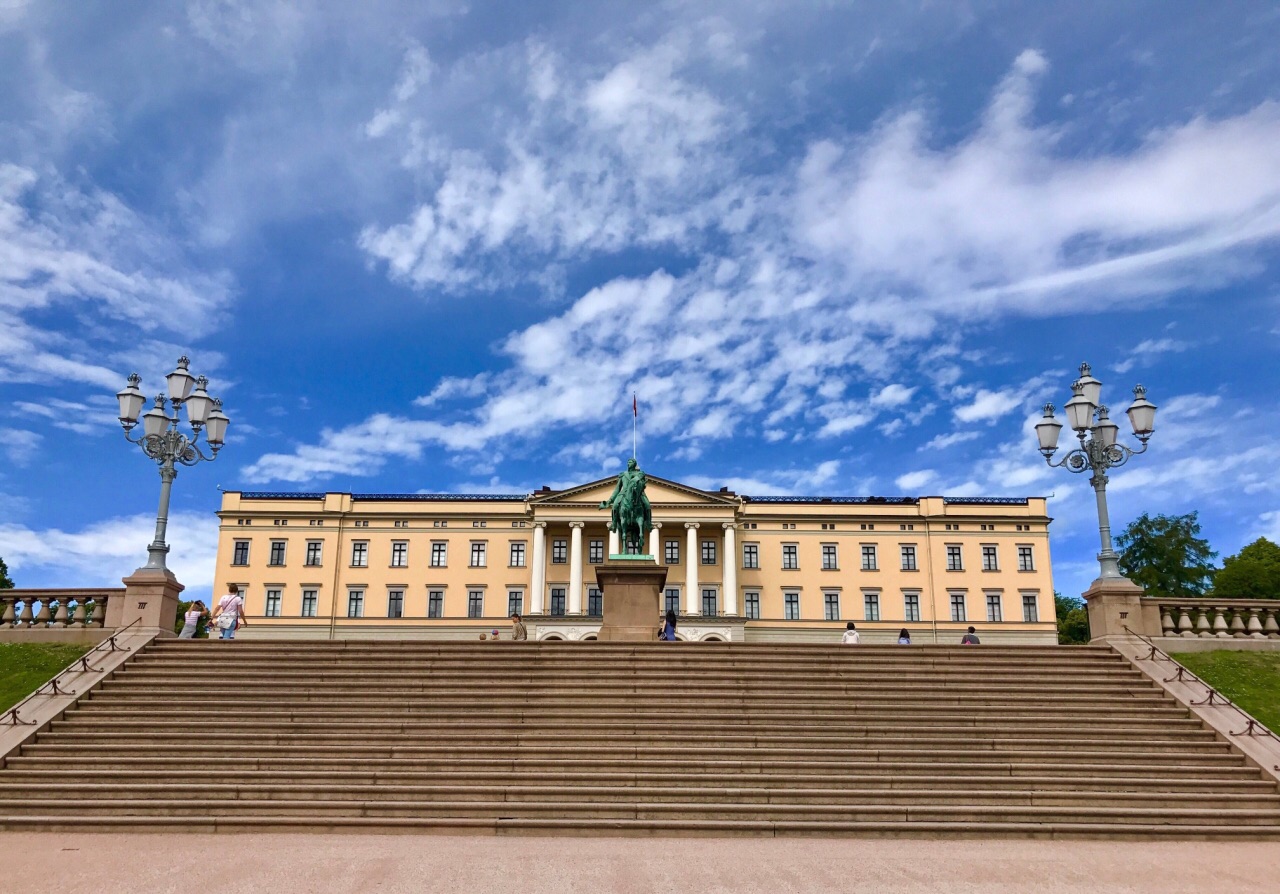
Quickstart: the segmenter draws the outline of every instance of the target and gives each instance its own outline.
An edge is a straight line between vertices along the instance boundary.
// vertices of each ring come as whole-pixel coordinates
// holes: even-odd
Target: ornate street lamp
[[[1072,385],[1073,395],[1064,408],[1068,422],[1078,437],[1081,446],[1070,451],[1058,462],[1052,461],[1063,425],[1055,417],[1053,404],[1044,405],[1044,419],[1035,426],[1041,452],[1050,467],[1064,466],[1072,472],[1092,471],[1090,481],[1095,491],[1099,519],[1101,580],[1123,579],[1118,567],[1118,557],[1113,548],[1105,492],[1108,469],[1124,465],[1132,456],[1145,452],[1153,431],[1156,406],[1147,401],[1145,388],[1138,384],[1133,390],[1135,398],[1127,412],[1133,432],[1142,445],[1135,450],[1117,442],[1119,427],[1109,416],[1109,408],[1099,403],[1102,383],[1092,376],[1089,363],[1081,363],[1079,377]]]
[[[142,416],[142,435],[137,439],[130,437],[146,399],[138,387],[142,379],[136,373],[129,375],[126,389],[117,393],[120,410],[119,418],[127,440],[140,446],[145,454],[158,463],[162,483],[154,540],[148,547],[146,569],[167,570],[165,559],[169,547],[165,541],[171,486],[177,473],[176,464],[193,466],[202,461],[213,461],[223,445],[229,418],[222,412],[220,399],[211,398],[206,389],[207,380],[204,376],[194,377],[188,371],[189,359],[184,356],[179,359],[176,370],[166,376],[171,414],[166,408],[166,396],[162,394],[156,396],[153,407]],[[191,437],[180,431],[180,409],[185,403]],[[202,429],[212,453],[206,455],[197,444]]]

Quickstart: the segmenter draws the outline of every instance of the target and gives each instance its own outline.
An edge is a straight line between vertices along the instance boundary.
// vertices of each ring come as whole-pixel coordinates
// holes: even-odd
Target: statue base
[[[661,592],[667,576],[667,566],[657,564],[651,556],[628,555],[624,556],[611,555],[608,562],[596,567],[596,580],[602,591],[603,620],[597,637],[598,641],[631,642],[651,642],[656,640],[661,612]]]

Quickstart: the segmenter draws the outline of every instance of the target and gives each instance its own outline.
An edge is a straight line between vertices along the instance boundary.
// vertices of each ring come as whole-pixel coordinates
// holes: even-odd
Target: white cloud
[[[4,558],[10,569],[21,574],[22,579],[14,578],[20,586],[54,586],[69,587],[120,586],[121,579],[147,562],[146,548],[154,536],[155,516],[135,515],[106,519],[74,532],[53,528],[38,530],[12,523],[0,524],[0,543],[4,544]],[[177,512],[170,515],[166,538],[172,547],[166,562],[181,582],[191,590],[202,591],[211,587],[216,559],[218,519],[210,513]]]
[[[42,439],[38,433],[21,429],[0,429],[0,450],[3,450],[10,463],[17,466],[25,466],[35,455]]]
[[[925,469],[903,474],[895,479],[896,486],[901,490],[908,493],[920,490],[938,478],[937,473],[931,469]]]
[[[1149,364],[1157,355],[1172,353],[1181,353],[1189,350],[1194,346],[1187,342],[1170,338],[1144,339],[1130,351],[1127,359],[1114,365],[1114,370],[1119,374],[1126,373],[1136,366]]]
[[[958,421],[967,423],[980,421],[991,424],[1019,407],[1023,400],[1021,389],[1013,388],[995,390],[979,389],[970,403],[954,409],[953,414]]]
[[[978,439],[982,433],[974,431],[963,431],[937,435],[921,446],[920,450],[936,449],[941,450],[962,443]]]
[[[872,406],[887,408],[895,408],[909,402],[917,391],[918,387],[909,387],[901,384],[895,383],[886,386],[877,393],[871,400]]]

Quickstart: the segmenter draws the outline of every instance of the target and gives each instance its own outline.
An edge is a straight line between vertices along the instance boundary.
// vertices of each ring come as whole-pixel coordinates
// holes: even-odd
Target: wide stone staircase
[[[1280,792],[1271,780],[1116,654],[1105,648],[808,646],[735,644],[238,642],[170,641],[155,642],[0,768],[0,829],[46,829],[475,831],[483,833],[917,835],[1280,837]]]

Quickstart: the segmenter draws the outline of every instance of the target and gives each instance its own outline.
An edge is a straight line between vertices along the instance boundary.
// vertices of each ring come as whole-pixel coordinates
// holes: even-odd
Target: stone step
[[[170,798],[118,799],[60,798],[13,798],[3,802],[3,815],[15,818],[28,814],[77,818],[97,812],[110,816],[185,817],[217,818],[224,816],[288,817],[302,811],[317,821],[332,817],[409,818],[458,818],[623,819],[644,820],[671,819],[827,821],[854,822],[1078,822],[1122,825],[1155,823],[1221,826],[1280,826],[1280,808],[1070,805],[907,805],[867,804],[854,798],[839,804],[762,804],[725,802],[656,802],[614,803],[595,801],[504,801],[354,800],[310,799],[301,803],[245,798],[223,801]]]
[[[527,804],[555,803],[568,801],[601,804],[745,804],[799,806],[807,805],[922,806],[1002,805],[1013,806],[1173,807],[1180,808],[1203,806],[1203,794],[1146,790],[1138,791],[1005,789],[997,791],[939,791],[930,787],[851,791],[846,787],[794,789],[785,784],[771,787],[739,784],[726,787],[571,785],[534,785],[523,782],[484,785],[362,784],[347,782],[325,783],[226,783],[85,782],[47,781],[25,783],[0,780],[0,801],[61,799],[99,802],[163,800],[215,803],[224,806],[227,801],[342,801],[444,803],[468,801]],[[1214,809],[1280,810],[1280,794],[1274,792],[1224,793],[1215,798]]]

